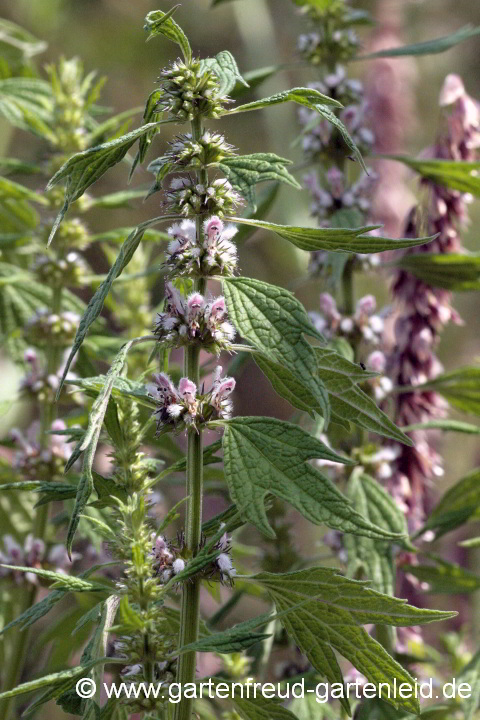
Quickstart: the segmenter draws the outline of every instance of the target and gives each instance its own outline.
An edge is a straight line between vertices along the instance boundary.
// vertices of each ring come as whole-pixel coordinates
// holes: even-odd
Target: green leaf
[[[33,174],[42,173],[43,169],[39,166],[26,161],[13,158],[8,158],[2,157],[0,160],[0,172],[8,175],[9,173],[18,174]]]
[[[323,339],[312,325],[304,308],[291,292],[258,280],[240,277],[224,279],[223,286],[231,320],[243,337],[253,344],[255,348],[276,362],[289,369],[296,377],[300,377],[315,399],[316,404],[321,410],[327,424],[329,419],[329,406],[328,399],[321,382],[315,381],[316,367],[315,352],[302,335],[307,334],[319,339]]]
[[[78,447],[78,451],[85,451],[81,477],[78,485],[75,504],[68,528],[66,546],[70,558],[74,538],[78,525],[94,486],[93,473],[92,469],[96,450],[100,434],[115,380],[123,370],[128,352],[139,339],[135,339],[126,343],[116,356],[106,376],[104,385],[93,404],[89,416],[88,426],[84,436]]]
[[[374,684],[387,683],[391,688],[391,704],[418,714],[419,710],[418,700],[395,697],[392,687],[395,677],[398,685],[404,681],[414,688],[414,680],[402,666],[389,656],[382,646],[369,635],[362,626],[368,624],[399,626],[408,626],[427,623],[452,617],[456,614],[422,609],[408,605],[406,601],[384,595],[368,587],[363,583],[344,578],[331,568],[317,567],[290,573],[271,574],[265,572],[253,576],[248,580],[258,583],[268,591],[279,613],[311,597],[313,602],[300,606],[294,613],[288,614],[281,619],[283,626],[317,671],[331,683],[343,683],[342,674],[334,651],[340,653]],[[348,700],[343,700],[344,708],[349,711]]]
[[[225,50],[220,52],[213,58],[206,58],[201,61],[201,67],[202,71],[209,70],[215,74],[219,82],[219,88],[218,92],[220,96],[230,95],[237,82],[248,88],[249,86],[245,79],[241,75],[234,57],[230,52]]]
[[[464,668],[458,677],[458,683],[462,682],[467,683],[470,687],[471,693],[469,698],[465,698],[461,700],[464,710],[464,720],[473,720],[474,714],[478,707],[480,702],[480,649]]]
[[[0,492],[11,491],[13,490],[24,491],[38,490],[44,483],[41,481],[20,481],[16,482],[12,482],[0,485]]]
[[[302,187],[285,167],[292,162],[271,153],[255,153],[250,155],[236,156],[222,160],[219,166],[234,188],[238,191],[256,211],[256,205],[254,188],[258,183],[270,181],[284,183],[298,189]]]
[[[162,35],[180,46],[185,60],[188,65],[192,59],[192,51],[187,37],[179,25],[173,20],[172,16],[180,5],[176,5],[167,12],[159,10],[155,10],[148,13],[145,19],[144,29],[149,32],[147,41],[159,35]]]
[[[366,174],[368,175],[368,171],[362,156],[346,127],[337,115],[328,107],[320,105],[315,106],[317,112],[323,119],[328,121],[332,125],[334,126],[351,152],[351,160],[356,160],[360,165]]]
[[[334,99],[312,88],[305,88],[299,87],[277,93],[269,97],[243,105],[234,108],[224,112],[229,115],[256,110],[271,106],[288,102],[293,102],[307,107],[313,110],[318,110],[318,106],[322,106],[329,105],[340,108],[342,107],[341,103]]]
[[[106,586],[88,581],[79,577],[33,567],[14,566],[1,563],[0,566],[20,572],[35,574],[46,580],[54,581],[54,587],[59,586],[63,589],[69,590],[75,592],[92,592],[109,590]]]
[[[310,252],[320,250],[335,252],[346,252],[366,254],[416,246],[431,242],[436,236],[422,238],[392,239],[368,235],[364,234],[381,226],[367,226],[353,229],[349,228],[310,228],[291,226],[285,226],[254,219],[240,218],[228,218],[231,222],[248,225],[273,232],[303,250]]]
[[[480,415],[480,367],[472,366],[467,366],[456,370],[442,374],[422,385],[411,387],[402,387],[396,391],[407,392],[421,392],[432,389],[436,391],[445,397],[451,405],[464,412],[469,414]]]
[[[297,5],[302,6],[309,6],[321,12],[325,12],[334,4],[335,0],[293,0]]]
[[[422,176],[437,184],[457,190],[463,193],[469,193],[475,196],[480,196],[480,162],[472,162],[448,160],[434,159],[412,158],[408,156],[398,155],[380,155],[379,157],[400,162],[411,168]]]
[[[388,417],[384,412],[379,409],[373,400],[356,385],[352,377],[353,370],[352,365],[347,359],[327,348],[314,348],[317,356],[318,373],[328,392],[332,411],[332,417],[336,422],[338,418],[351,422],[369,431],[398,441],[406,445],[413,446],[412,440],[399,429]],[[358,373],[364,372],[360,366],[356,366]],[[356,379],[361,380],[361,376]]]
[[[156,89],[150,94],[145,107],[143,115],[144,124],[152,124],[153,126],[149,131],[140,137],[138,150],[133,162],[129,175],[129,181],[130,181],[137,166],[143,162],[155,135],[160,132],[160,121],[163,113],[157,111],[157,107],[160,100],[164,94],[164,90]]]
[[[406,255],[395,262],[396,266],[408,271],[429,285],[453,291],[472,291],[480,289],[480,253],[448,254],[448,255],[425,253],[422,254]]]
[[[402,571],[412,575],[422,582],[428,584],[428,590],[425,592],[436,593],[467,593],[474,592],[480,588],[480,577],[457,564],[447,562],[435,557],[436,565],[401,565]]]
[[[0,635],[6,632],[12,628],[21,625],[19,629],[20,631],[24,630],[49,613],[52,608],[64,597],[67,591],[65,590],[53,590],[48,595],[38,602],[30,607],[5,626],[0,631]]]
[[[151,410],[155,409],[156,405],[149,394],[145,385],[125,377],[115,377],[113,383],[111,395],[115,398],[120,397],[127,397],[135,400],[141,405]],[[96,396],[101,392],[105,385],[106,375],[101,375],[88,378],[78,378],[67,381],[69,384],[81,387],[91,396]]]
[[[399,429],[376,405],[374,401],[355,384],[373,376],[359,366],[329,348],[315,347],[314,351],[317,357],[317,374],[327,392],[334,421],[348,428],[350,422],[367,430],[408,445],[413,445],[412,440]],[[306,383],[304,378],[293,372],[290,368],[273,361],[264,355],[255,355],[255,361],[270,381],[276,392],[287,400],[295,407],[306,412],[322,414],[322,410],[312,390],[312,382]]]
[[[461,547],[473,548],[480,547],[480,537],[475,537],[465,540],[464,540],[458,543]]]
[[[292,372],[281,364],[273,361],[263,355],[256,353],[254,357],[255,362],[270,382],[274,390],[294,407],[308,413],[313,417],[315,413],[322,415],[323,413],[322,405],[318,402],[317,395],[318,391],[314,375],[309,378],[305,378],[301,380]],[[325,389],[324,386],[320,386],[322,393]]]
[[[27,200],[44,206],[49,204],[49,201],[42,195],[18,183],[4,177],[0,177],[0,201],[4,201],[6,199]]]
[[[356,60],[361,60],[385,57],[397,57],[415,55],[426,55],[443,53],[456,45],[477,35],[480,33],[480,27],[475,27],[469,24],[450,35],[442,37],[432,40],[410,45],[383,50],[356,58]]]
[[[283,706],[279,700],[264,698],[261,694],[254,698],[234,696],[233,703],[235,708],[240,716],[244,720],[297,720],[295,715],[289,710]]]
[[[434,420],[422,423],[418,423],[402,427],[403,432],[411,432],[417,430],[437,430],[458,432],[468,434],[480,434],[480,427],[466,422],[447,419],[440,419],[438,420]]]
[[[55,143],[56,137],[50,126],[53,122],[53,111],[52,91],[49,83],[37,78],[17,77],[0,79],[0,115],[12,125],[23,130],[28,130],[50,141]]]
[[[224,472],[231,496],[242,518],[250,522],[268,537],[275,537],[275,533],[269,525],[264,506],[265,496],[270,493],[288,502],[310,521],[316,524],[324,524],[335,529],[378,538],[399,538],[398,534],[378,528],[360,515],[330,481],[307,461],[314,458],[321,458],[350,465],[349,459],[339,455],[298,426],[272,418],[254,417],[242,417],[226,421],[218,421],[210,425],[223,425]]]
[[[28,60],[36,55],[45,51],[47,47],[47,43],[39,40],[22,27],[11,21],[1,18],[0,21],[0,46],[2,55],[9,57],[11,55],[24,61]]]
[[[64,205],[58,215],[52,228],[48,242],[50,244],[71,203],[80,198],[88,188],[100,178],[105,172],[123,159],[128,151],[137,140],[157,127],[157,123],[149,123],[120,137],[76,154],[66,161],[50,180],[47,186],[47,190],[53,187],[62,180],[66,180],[65,199]]]
[[[434,508],[422,529],[418,534],[422,534],[427,530],[435,530],[436,538],[462,525],[474,514],[480,505],[480,469],[476,469],[460,480],[449,489]]]
[[[213,634],[180,648],[174,655],[181,655],[189,651],[200,652],[215,652],[225,654],[236,652],[240,652],[263,640],[270,635],[260,632],[254,632],[261,625],[265,625],[271,620],[272,616],[269,612],[266,614],[238,624],[228,630]]]
[[[353,578],[358,577],[358,571],[363,569],[366,579],[369,579],[373,588],[387,595],[394,595],[395,585],[395,571],[392,552],[391,543],[364,537],[356,538],[345,534],[344,542],[348,558],[347,575]],[[408,531],[404,514],[397,506],[391,496],[372,478],[361,471],[353,472],[347,487],[347,496],[360,514],[378,527],[407,536]]]
[[[124,660],[114,659],[115,658],[103,657],[105,658],[96,659],[87,664],[78,666],[42,677],[20,685],[13,689],[0,694],[0,700],[24,694],[52,685],[60,685],[67,681],[82,677],[87,674],[87,671],[99,664],[124,664]]]
[[[104,301],[108,294],[114,281],[119,277],[132,258],[142,239],[145,230],[155,224],[170,219],[169,216],[163,216],[143,223],[133,230],[122,245],[116,260],[109,272],[106,278],[99,287],[91,299],[80,321],[73,345],[66,363],[57,393],[57,397],[59,396],[72,362],[81,346],[86,336],[91,325],[99,316],[103,308]]]
[[[129,201],[145,197],[145,190],[127,190],[113,193],[89,200],[86,204],[88,209],[95,208],[102,208],[113,209],[127,207],[132,207]]]

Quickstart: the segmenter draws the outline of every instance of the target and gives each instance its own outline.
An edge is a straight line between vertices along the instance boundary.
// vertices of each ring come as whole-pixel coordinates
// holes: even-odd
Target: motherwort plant
[[[354,275],[373,268],[352,254],[341,256],[318,251],[311,256],[310,270],[338,299],[328,292],[321,293],[319,312],[309,314],[314,325],[338,349],[377,375],[366,380],[364,388],[414,441],[411,445],[392,443],[374,444],[363,434],[341,438],[358,465],[350,475],[346,492],[355,505],[376,518],[374,497],[380,498],[378,481],[389,491],[392,505],[403,514],[412,538],[431,542],[462,526],[473,514],[470,494],[479,481],[477,468],[451,488],[432,510],[435,480],[443,475],[443,460],[439,452],[439,431],[478,434],[478,426],[448,418],[448,402],[462,412],[478,416],[478,367],[471,366],[445,373],[435,353],[444,325],[461,320],[451,304],[452,291],[480,290],[478,254],[464,251],[460,236],[466,225],[468,204],[480,193],[478,178],[479,104],[469,96],[459,75],[449,74],[440,93],[441,118],[436,143],[418,158],[396,155],[382,156],[401,163],[420,175],[420,200],[405,222],[404,236],[415,238],[426,232],[434,237],[433,242],[387,255],[385,276],[391,278],[392,304],[377,313],[375,295],[354,299]],[[361,82],[348,76],[354,61],[380,57],[390,58],[439,53],[479,32],[468,27],[446,38],[362,55],[356,27],[373,22],[367,14],[340,0],[296,0],[310,25],[310,31],[299,38],[298,51],[320,76],[311,86],[342,102],[347,107],[334,111],[366,155],[374,145],[375,138],[371,128],[375,126]],[[312,197],[311,212],[322,228],[373,221],[369,196],[376,173],[359,176],[351,162],[352,154],[343,141],[341,130],[319,118],[308,108],[299,109],[302,147],[312,170],[304,179]],[[335,534],[328,540],[346,566],[349,577],[367,577],[374,587],[394,596],[397,583],[395,567],[400,566],[417,589],[458,592],[462,583],[479,581],[468,570],[430,553],[431,544],[393,550],[384,543]],[[330,471],[337,479],[345,474],[340,465],[330,465]],[[396,646],[400,653],[415,646],[404,642],[405,633]],[[387,647],[393,647],[393,636],[382,635]],[[382,199],[396,188],[382,187]],[[334,429],[330,436],[339,438]]]
[[[393,240],[369,234],[376,226],[307,228],[269,223],[255,216],[255,185],[266,180],[297,187],[285,159],[264,151],[242,156],[211,125],[214,121],[292,101],[334,126],[359,162],[362,156],[345,125],[332,111],[343,104],[316,88],[298,87],[238,106],[231,99],[245,83],[230,52],[222,51],[213,58],[195,59],[185,33],[173,19],[173,10],[150,12],[145,20],[149,37],[164,36],[178,45],[183,56],[164,69],[146,104],[143,127],[74,155],[57,170],[48,187],[66,180],[65,200],[49,235],[52,241],[69,209],[106,170],[123,160],[138,141],[132,170],[142,162],[164,124],[180,126],[177,137],[149,167],[156,177],[149,196],[160,194],[163,213],[140,224],[125,240],[113,265],[84,311],[57,389],[58,394],[113,285],[132,260],[146,231],[160,223],[168,223],[168,244],[164,254],[165,296],[152,333],[131,339],[119,350],[106,375],[76,379],[75,384],[94,398],[87,423],[67,463],[67,470],[84,455],[66,538],[67,551],[71,557],[80,521],[104,538],[121,576],[95,575],[96,567],[77,577],[9,563],[11,573],[32,572],[52,584],[49,595],[27,611],[27,618],[42,616],[68,593],[93,593],[98,602],[79,620],[80,628],[92,622],[97,626],[77,666],[8,689],[0,698],[6,700],[33,690],[44,690],[29,711],[53,698],[68,712],[87,718],[124,718],[141,711],[149,719],[172,716],[167,695],[110,698],[103,708],[101,695],[82,699],[75,690],[77,680],[92,674],[99,690],[105,664],[121,665],[128,682],[162,682],[166,691],[173,681],[181,684],[182,696],[174,710],[176,720],[188,720],[205,705],[194,705],[197,653],[215,652],[225,657],[220,675],[245,679],[249,670],[265,677],[274,630],[279,623],[308,660],[313,676],[344,687],[337,651],[377,687],[406,683],[413,688],[408,698],[389,693],[391,703],[409,712],[419,711],[411,675],[381,645],[385,626],[412,626],[450,617],[452,613],[420,609],[340,574],[333,568],[298,562],[292,572],[239,573],[232,560],[237,548],[230,535],[250,524],[269,539],[275,536],[269,517],[271,503],[285,501],[313,523],[388,547],[393,543],[408,546],[404,518],[381,488],[372,484],[370,503],[351,503],[320,469],[322,462],[340,463],[355,474],[354,462],[296,424],[269,417],[234,417],[232,399],[236,380],[218,364],[212,375],[209,354],[215,362],[220,353],[245,353],[253,358],[277,391],[297,409],[321,419],[325,431],[331,421],[348,429],[351,424],[409,446],[411,441],[358,385],[373,375],[326,343],[328,339],[313,325],[301,303],[288,290],[239,274],[235,241],[237,225],[273,232],[304,251],[365,254],[420,245],[432,238]],[[216,584],[235,585],[235,592],[257,594],[275,607],[269,612],[220,632],[211,631],[229,609],[228,601],[207,627],[200,617],[200,587]],[[186,496],[159,523],[152,520],[153,489],[174,472],[186,472]],[[203,522],[204,468],[217,464],[233,504],[208,522]],[[226,709],[245,718],[265,716],[296,717],[274,700],[239,698],[237,694],[227,700]],[[159,472],[158,463],[144,451],[174,434],[186,440],[186,455]],[[140,378],[129,378],[126,358],[131,349],[150,342],[153,350]],[[104,427],[113,448],[111,473],[102,475],[92,467]],[[175,538],[166,533],[185,505],[184,526]],[[260,644],[256,667],[236,654]],[[170,351],[183,348],[184,366],[180,373],[170,361]],[[222,435],[221,440],[203,446],[209,430]],[[341,697],[344,712],[352,710],[348,698]],[[375,625],[377,640],[362,626]],[[237,214],[243,205],[249,205],[250,216]],[[370,317],[371,307],[365,302],[361,312]]]

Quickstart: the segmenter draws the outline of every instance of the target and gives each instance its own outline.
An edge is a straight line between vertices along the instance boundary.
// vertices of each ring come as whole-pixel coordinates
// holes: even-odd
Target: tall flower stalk
[[[443,418],[447,415],[448,404],[435,389],[419,390],[414,389],[433,380],[443,371],[435,352],[440,335],[445,325],[452,321],[459,323],[461,319],[451,305],[452,293],[447,289],[429,284],[428,277],[418,277],[407,269],[417,253],[411,250],[399,253],[399,268],[394,275],[392,285],[395,317],[394,338],[395,345],[388,360],[387,371],[399,392],[395,397],[395,419],[402,426],[416,425]],[[480,145],[480,116],[478,103],[468,95],[460,77],[449,74],[440,93],[440,105],[443,113],[442,126],[435,144],[422,154],[422,158],[444,161],[474,162],[477,158]],[[417,532],[424,525],[428,492],[435,479],[443,474],[442,459],[434,448],[431,441],[432,431],[417,429],[411,433],[416,445],[407,451],[399,447],[390,484],[391,490],[405,508],[412,532]],[[467,204],[470,197],[457,190],[437,184],[426,178],[421,181],[421,187],[427,198],[425,206],[415,207],[408,218],[406,234],[415,237],[427,219],[428,231],[438,236],[421,255],[430,254],[437,256],[464,253],[460,234],[468,222]]]
[[[45,615],[68,592],[91,592],[100,600],[78,622],[96,626],[77,667],[7,690],[0,698],[7,701],[32,689],[48,688],[35,707],[52,698],[64,709],[87,717],[144,712],[145,717],[170,717],[169,699],[176,702],[175,720],[189,720],[193,715],[197,652],[218,652],[227,676],[247,683],[249,660],[236,654],[261,643],[262,650],[253,666],[262,680],[266,676],[272,630],[278,621],[318,675],[343,688],[343,675],[335,653],[339,652],[376,686],[405,682],[413,688],[414,678],[362,626],[409,626],[449,618],[451,614],[415,608],[327,567],[295,564],[288,571],[237,575],[232,559],[241,547],[230,535],[249,526],[272,541],[286,502],[313,523],[353,537],[359,548],[379,544],[387,555],[393,543],[407,543],[404,519],[381,488],[373,485],[373,506],[389,510],[370,514],[368,504],[347,498],[323,471],[332,464],[350,467],[357,463],[299,425],[263,416],[234,417],[231,397],[237,382],[218,365],[212,375],[200,362],[202,354],[244,353],[258,364],[280,396],[327,428],[331,420],[349,430],[350,424],[407,445],[411,441],[358,385],[372,376],[328,336],[339,318],[330,298],[323,298],[330,309],[331,327],[316,327],[295,295],[280,287],[237,274],[236,226],[273,233],[306,251],[367,254],[424,244],[432,238],[392,239],[369,234],[373,227],[352,221],[345,226],[309,228],[275,224],[258,218],[255,189],[260,182],[280,182],[298,189],[286,159],[265,151],[239,156],[223,136],[204,128],[207,122],[292,101],[321,119],[325,133],[332,124],[339,157],[351,152],[362,161],[355,139],[366,140],[353,123],[354,138],[345,126],[350,116],[340,101],[317,88],[293,88],[262,99],[228,107],[245,82],[229,50],[202,60],[195,59],[185,33],[173,19],[173,10],[149,12],[145,23],[151,37],[164,36],[178,45],[183,56],[161,72],[159,87],[148,97],[142,127],[73,155],[56,171],[47,190],[66,180],[65,197],[48,239],[55,242],[69,209],[106,170],[120,162],[138,141],[132,172],[142,162],[164,123],[190,124],[189,132],[179,135],[148,167],[156,177],[148,197],[161,193],[163,213],[138,225],[126,238],[111,269],[91,299],[80,321],[56,391],[59,396],[70,368],[117,279],[129,265],[145,233],[160,223],[168,223],[169,241],[164,253],[165,294],[153,333],[129,339],[111,361],[107,374],[76,378],[75,384],[93,398],[86,427],[79,431],[66,471],[82,458],[66,535],[66,551],[72,559],[80,525],[106,540],[117,568],[109,574],[109,561],[75,576],[12,564],[7,570],[17,574],[32,573],[51,585],[47,602],[32,611],[36,617]],[[203,582],[251,588],[276,609],[225,631],[209,633],[200,619],[200,590]],[[125,683],[161,682],[162,696],[112,697],[100,708],[103,667],[121,665]],[[204,466],[223,462],[223,477],[232,505],[207,522],[202,522]],[[186,496],[162,518],[152,517],[156,510],[153,488],[178,471],[186,474]],[[378,329],[371,297],[366,297],[340,321],[343,331],[368,340]],[[142,447],[176,448],[170,436],[186,434],[187,455],[160,469],[157,457],[147,457]],[[147,360],[140,375],[130,376],[128,361],[130,350],[153,344],[150,360],[159,366],[147,383],[153,367]],[[110,470],[93,469],[98,445],[105,437],[112,449]],[[348,191],[341,169],[331,166],[329,178],[336,201]],[[87,677],[97,681],[97,694],[79,699],[76,680]],[[234,696],[228,698],[228,713],[249,716],[248,709]],[[420,711],[412,692],[410,699],[395,700],[407,713]],[[173,538],[170,527],[185,505],[184,527]],[[184,350],[183,373],[170,359],[171,350]],[[222,434],[221,440],[203,448],[206,429]],[[265,715],[278,715],[279,703],[265,699]],[[222,284],[222,295],[210,296],[209,280]],[[236,216],[237,207],[249,205],[249,216]],[[114,635],[112,651],[107,654],[106,637]],[[344,712],[350,712],[348,697],[341,699]],[[229,602],[220,609],[224,618],[231,606]],[[332,108],[345,113],[341,119],[333,114]],[[176,680],[181,694],[174,698]]]

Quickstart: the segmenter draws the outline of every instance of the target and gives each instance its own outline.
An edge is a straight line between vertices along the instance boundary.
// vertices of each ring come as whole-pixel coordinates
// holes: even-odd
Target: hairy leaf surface
[[[388,250],[412,247],[430,242],[435,237],[396,239],[391,239],[365,234],[381,226],[366,226],[354,229],[348,228],[310,228],[280,225],[260,220],[243,218],[227,218],[235,223],[250,225],[260,229],[271,231],[300,248],[309,252],[320,250],[336,252],[347,252],[365,254],[382,252]]]
[[[295,178],[290,174],[286,168],[291,162],[272,153],[255,153],[250,155],[236,156],[222,160],[219,166],[231,183],[256,211],[255,193],[254,189],[257,184],[268,181],[281,182],[297,189],[302,188]]]
[[[392,686],[395,677],[398,685],[404,681],[413,687],[414,681],[407,671],[388,654],[381,645],[368,634],[362,626],[370,623],[400,627],[427,623],[452,617],[455,613],[444,612],[415,608],[404,601],[381,594],[362,583],[339,576],[336,570],[330,568],[317,567],[290,573],[273,574],[264,572],[253,576],[251,580],[258,583],[267,590],[279,612],[311,596],[313,601],[301,607],[294,613],[286,615],[281,621],[287,631],[318,672],[325,676],[330,683],[344,681],[334,651],[338,652],[351,662],[356,668],[378,687],[381,682]],[[418,700],[395,697],[392,688],[392,704],[414,713],[419,713]],[[348,700],[344,700],[344,707],[349,710]]]
[[[234,57],[228,50],[219,52],[214,58],[207,58],[201,61],[201,68],[210,70],[215,74],[219,82],[219,95],[224,96],[229,95],[238,82],[246,88],[250,87],[247,82],[240,73]]]
[[[350,463],[348,459],[336,453],[301,428],[290,423],[271,418],[255,417],[242,417],[217,423],[224,427],[224,469],[231,496],[237,507],[241,516],[253,524],[268,537],[276,537],[268,522],[264,506],[265,494],[270,493],[287,501],[305,517],[315,524],[325,524],[335,529],[378,538],[399,538],[398,534],[379,528],[361,516],[331,482],[307,461],[313,458],[321,458],[340,463]]]
[[[231,320],[243,337],[253,344],[255,348],[281,365],[291,370],[293,374],[301,379],[312,395],[327,424],[329,419],[329,405],[328,398],[322,383],[315,378],[317,369],[315,353],[303,336],[304,334],[323,339],[311,323],[304,308],[291,292],[258,280],[240,277],[224,279],[223,286]]]

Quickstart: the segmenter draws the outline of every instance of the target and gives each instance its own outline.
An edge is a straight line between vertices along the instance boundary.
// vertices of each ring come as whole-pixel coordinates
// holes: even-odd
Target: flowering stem
[[[188,433],[186,490],[188,497],[186,515],[185,542],[187,550],[193,557],[198,551],[201,540],[203,497],[203,448],[202,429],[197,430],[190,429]],[[198,638],[200,610],[200,592],[201,580],[194,578],[183,584],[180,623],[179,647],[195,642]],[[196,671],[196,652],[184,653],[179,659],[176,678],[182,692],[185,684],[194,682]],[[184,374],[199,387],[199,360],[200,350],[198,346],[188,345],[185,351],[184,362]],[[174,720],[190,720],[193,709],[193,698],[182,697],[175,709]],[[199,116],[192,121],[192,138],[197,141],[201,136],[202,130]],[[201,241],[202,225],[202,215],[197,215],[196,220],[197,243]],[[195,291],[203,294],[205,290],[205,280],[201,278],[195,281],[194,286]],[[208,177],[206,169],[200,169],[197,174],[199,183],[207,185]]]

